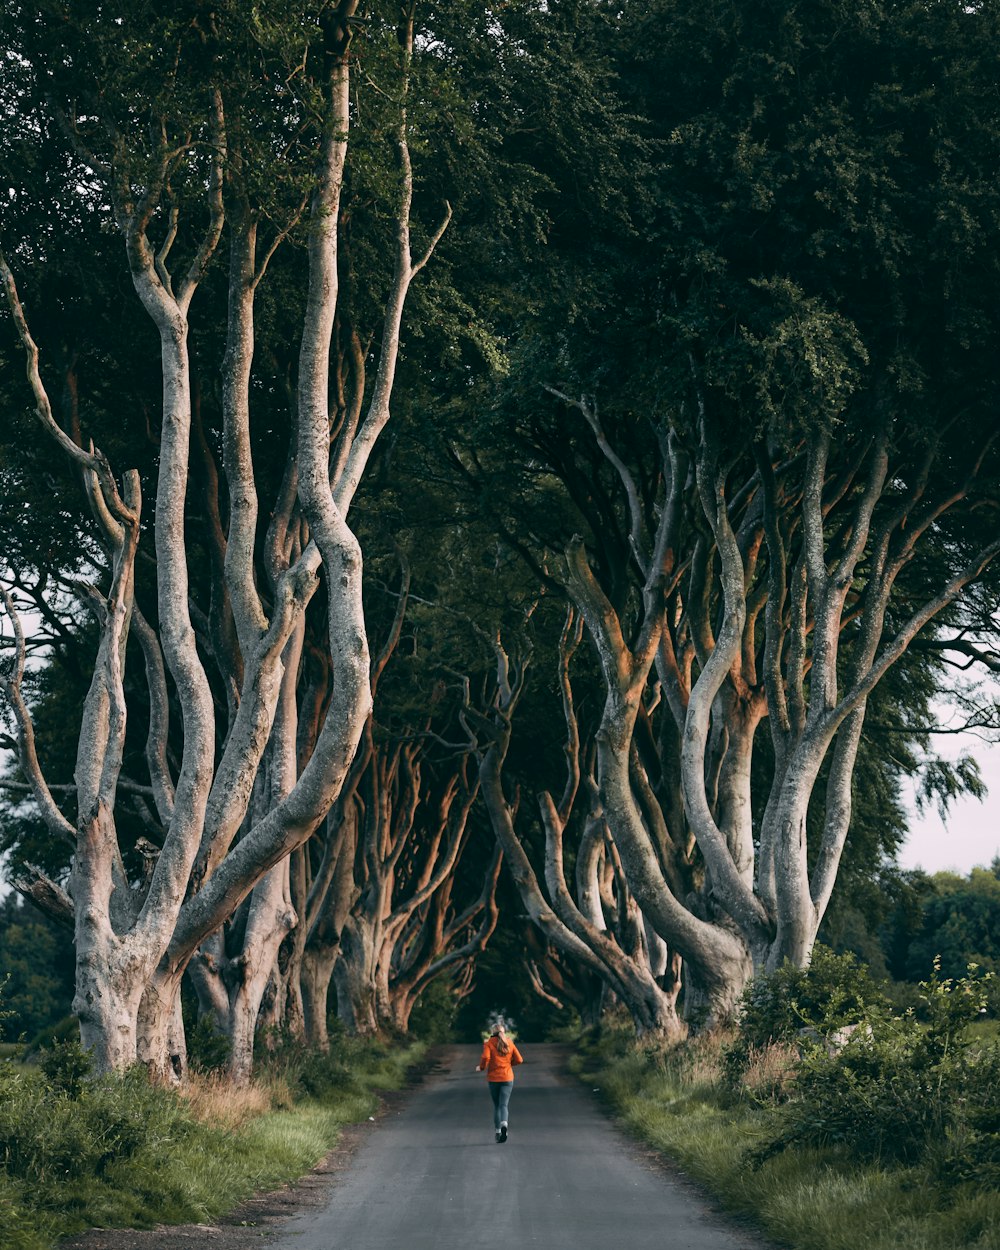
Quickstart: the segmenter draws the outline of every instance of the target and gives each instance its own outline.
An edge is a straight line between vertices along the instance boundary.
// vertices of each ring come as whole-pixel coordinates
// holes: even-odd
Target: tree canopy
[[[941,800],[982,785],[972,765],[947,766],[933,751],[935,702],[952,696],[995,729],[996,699],[976,675],[996,673],[1000,476],[996,429],[1000,191],[997,186],[996,5],[774,0],[456,4],[198,2],[172,8],[46,3],[11,7],[0,91],[9,119],[0,225],[6,305],[0,356],[4,716],[19,767],[6,778],[2,834],[21,890],[76,927],[76,1012],[106,1067],[139,1055],[164,1075],[184,1069],[178,987],[190,977],[203,1013],[234,1039],[234,1072],[248,1075],[257,1024],[281,1022],[325,1045],[327,988],[351,1028],[402,1027],[432,979],[468,999],[497,922],[539,1000],[594,1015],[613,993],[642,1028],[673,1032],[726,1018],[753,970],[803,963],[845,890],[875,918],[903,827],[898,787],[913,772]]]

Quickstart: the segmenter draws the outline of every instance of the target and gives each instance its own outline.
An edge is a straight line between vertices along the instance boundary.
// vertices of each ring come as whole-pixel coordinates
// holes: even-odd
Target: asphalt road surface
[[[690,1187],[647,1160],[604,1116],[592,1091],[559,1073],[564,1056],[558,1047],[525,1045],[523,1066],[517,1067],[510,1107],[510,1135],[507,1144],[495,1143],[492,1105],[483,1075],[474,1071],[480,1051],[472,1046],[452,1046],[444,1053],[442,1070],[431,1075],[395,1114],[389,1115],[365,1141],[340,1180],[332,1188],[327,1206],[293,1218],[269,1246],[273,1250],[522,1250],[534,1246],[560,1250],[761,1250],[761,1242],[715,1215]]]

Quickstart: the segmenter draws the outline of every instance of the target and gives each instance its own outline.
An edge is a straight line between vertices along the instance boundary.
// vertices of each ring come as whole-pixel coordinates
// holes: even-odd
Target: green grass
[[[343,1126],[368,1118],[378,1108],[378,1091],[398,1088],[425,1050],[421,1043],[389,1048],[376,1043],[343,1042],[330,1060],[316,1056],[279,1059],[259,1086],[240,1097],[210,1082],[189,1102],[170,1090],[149,1088],[139,1072],[88,1084],[76,1098],[50,1086],[39,1072],[7,1065],[0,1076],[0,1240],[5,1250],[47,1250],[60,1238],[94,1227],[148,1228],[157,1224],[213,1222],[254,1193],[279,1187],[311,1170],[336,1143]],[[302,1096],[300,1079],[307,1068],[314,1096]],[[225,1114],[231,1115],[229,1128],[219,1127]]]
[[[944,1190],[929,1169],[860,1165],[838,1149],[788,1149],[755,1167],[750,1152],[772,1138],[774,1111],[748,1097],[736,1100],[722,1085],[714,1068],[712,1048],[701,1043],[666,1054],[632,1041],[626,1031],[605,1031],[599,1044],[582,1042],[571,1064],[583,1080],[600,1090],[611,1110],[630,1133],[672,1159],[731,1210],[750,1217],[770,1238],[799,1250],[1000,1250],[1000,1194],[964,1186]]]
[[[968,1026],[968,1033],[971,1039],[980,1043],[987,1043],[1000,1040],[1000,1021],[992,1019],[983,1019]]]

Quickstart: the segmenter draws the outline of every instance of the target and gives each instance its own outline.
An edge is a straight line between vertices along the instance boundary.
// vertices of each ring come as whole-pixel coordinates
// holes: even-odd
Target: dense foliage
[[[938,959],[931,978],[918,986],[917,1006],[895,1012],[853,956],[836,956],[819,946],[814,970],[787,969],[754,980],[745,992],[735,1041],[725,1048],[722,1066],[730,1088],[773,1107],[776,1127],[754,1156],[759,1163],[792,1146],[844,1147],[852,1156],[880,1163],[920,1164],[947,1183],[968,1181],[992,1188],[997,1179],[997,1114],[995,1073],[1000,1065],[1000,1043],[972,1027],[987,1017],[992,977],[973,966],[959,980],[942,976]],[[750,1065],[765,1066],[769,1050],[784,1067],[784,1080],[765,1090]]]
[[[497,729],[494,642],[504,640],[527,678],[504,765],[507,797],[523,794],[517,834],[539,878],[546,850],[536,800],[563,780],[565,734],[556,673],[575,539],[602,610],[620,632],[619,673],[659,610],[665,643],[637,698],[642,707],[623,772],[648,779],[640,823],[669,830],[656,853],[687,930],[710,925],[726,942],[749,914],[724,1009],[753,965],[806,959],[826,897],[782,910],[751,865],[775,830],[798,700],[802,732],[821,718],[815,616],[843,590],[826,681],[834,707],[919,611],[995,545],[998,473],[990,430],[995,402],[998,198],[993,157],[1000,128],[990,74],[997,15],[993,5],[658,0],[653,4],[518,0],[495,9],[468,2],[407,8],[418,38],[402,60],[406,22],[394,6],[364,5],[345,25],[352,79],[351,152],[340,211],[333,426],[373,392],[403,167],[395,141],[404,104],[414,178],[414,256],[427,244],[446,200],[453,219],[410,294],[389,428],[352,508],[366,563],[365,616],[376,644],[390,638],[404,579],[413,587],[396,659],[381,683],[370,733],[383,763],[424,735],[424,810],[464,745],[479,760]],[[148,186],[148,236],[162,245],[161,269],[195,253],[214,142],[205,82],[218,83],[228,113],[222,241],[235,255],[251,224],[276,251],[258,293],[248,423],[263,542],[280,495],[299,377],[296,350],[312,237],[301,207],[312,176],[323,67],[335,59],[327,6],[227,3],[183,13],[14,4],[2,81],[14,141],[3,153],[3,231],[62,429],[82,447],[93,437],[117,471],[134,466],[151,507],[162,446],[157,340],[135,306],[118,229],[133,189]],[[904,831],[900,783],[919,772],[928,797],[982,789],[974,766],[935,760],[928,727],[957,657],[995,665],[996,572],[986,563],[960,600],[952,596],[849,715],[867,718],[856,756],[844,765],[835,731],[814,749],[815,791],[799,801],[802,861],[788,879],[840,872],[823,938],[869,954],[883,925],[887,966],[898,979],[919,980],[937,953],[953,978],[970,959],[992,967],[995,900],[984,877],[959,886],[900,882],[890,863]],[[18,341],[4,317],[0,524],[11,593],[40,620],[23,682],[43,767],[68,825],[76,821],[77,742],[65,727],[86,697],[99,624],[85,619],[79,600],[106,591],[111,566],[77,471],[53,455],[28,410]],[[226,455],[233,267],[213,258],[191,310],[192,442],[186,520],[194,626],[218,723],[217,765],[235,719],[246,655],[234,642],[222,571],[236,517]],[[129,636],[123,694],[128,713],[114,817],[124,870],[137,895],[170,821],[152,810],[145,734],[154,720],[137,642]],[[726,498],[745,566],[744,636],[717,701],[708,758],[680,777],[685,715],[735,602],[721,587],[722,544],[704,500],[709,477]],[[59,961],[50,931],[29,931],[5,910],[0,930],[20,1034],[65,1014],[65,982],[33,965]],[[523,903],[506,884],[500,913],[519,917],[489,953],[463,1019],[504,993],[532,1029],[587,998],[568,992],[543,1008],[524,970]],[[17,871],[30,864],[65,886],[73,843],[40,824],[20,773],[8,776],[0,839]],[[581,757],[599,787],[605,647],[592,619],[572,666]],[[325,584],[308,607],[297,696],[319,724],[329,699]],[[747,764],[742,831],[726,825],[725,798],[696,829],[690,776],[724,789],[741,715]],[[604,899],[620,947],[642,952],[628,867]],[[676,511],[662,602],[644,599],[673,465]],[[491,850],[491,833],[478,817],[456,882],[474,897]],[[161,745],[167,779],[179,772],[184,746],[177,685],[166,684],[172,714]],[[659,935],[683,953],[691,1018],[707,1019],[696,951],[672,931]],[[298,915],[336,840],[313,837],[299,863]],[[833,588],[820,584],[854,541],[869,493],[874,538]],[[218,967],[239,968],[250,902],[226,921]],[[807,576],[802,497],[818,492],[821,554]],[[152,560],[135,565],[135,604],[159,627]],[[223,1053],[212,1027],[189,1017],[192,1056],[211,1067]],[[404,867],[415,882],[434,824],[421,814]],[[274,1002],[295,959],[302,922],[275,956]],[[276,571],[261,557],[249,578],[271,609]],[[715,831],[740,851],[731,865],[704,857]],[[587,813],[577,808],[565,842],[570,873]],[[443,1033],[453,1015],[430,996],[423,1012]],[[301,725],[295,741],[303,764],[316,737]],[[356,890],[363,891],[372,857],[358,854]],[[723,898],[736,871],[747,877],[745,893]],[[149,181],[161,157],[170,178]]]
[[[341,1041],[331,1056],[286,1049],[275,1053],[261,1074],[255,1102],[240,1102],[209,1083],[196,1086],[184,1100],[176,1092],[151,1086],[141,1068],[97,1080],[89,1075],[90,1063],[75,1040],[44,1050],[39,1068],[26,1069],[6,1060],[0,1066],[0,1216],[5,1250],[48,1250],[58,1239],[91,1227],[149,1227],[163,1223],[206,1223],[255,1191],[280,1185],[309,1169],[332,1147],[343,1125],[369,1116],[377,1107],[376,1091],[397,1088],[423,1050],[419,1043],[394,1048]]]
[[[986,1010],[987,995],[982,984],[969,976],[958,981],[936,978],[922,984],[922,1012],[901,1015],[867,1011],[850,1037],[839,1047],[807,1047],[779,1116],[778,1133],[756,1156],[761,1159],[794,1145],[841,1146],[856,1157],[886,1164],[896,1161],[921,1164],[946,1184],[966,1182],[994,1190],[1000,1175],[1000,1112],[996,1078],[1000,1068],[1000,1044],[968,1032]]]
[[[935,974],[920,986],[916,1008],[892,1010],[868,981],[863,964],[819,949],[816,974],[788,968],[749,985],[740,1022],[732,1039],[704,1038],[669,1051],[635,1042],[621,1020],[579,1036],[573,1067],[598,1090],[633,1133],[680,1164],[728,1205],[747,1215],[778,1239],[806,1250],[836,1250],[847,1245],[884,1250],[906,1243],[938,1250],[993,1244],[1000,1219],[1000,1124],[997,1091],[1000,1051],[996,1022],[986,1017],[991,978],[973,969],[957,980]]]
[[[8,977],[2,994],[8,1014],[3,1031],[7,1040],[23,1038],[30,1041],[43,1029],[55,1024],[69,1013],[72,996],[74,963],[71,932],[66,928],[58,926],[37,910],[25,905],[11,892],[0,903],[0,971]]]
[[[871,980],[867,970],[852,954],[838,955],[818,943],[808,970],[787,964],[773,974],[753,978],[744,992],[740,1004],[736,1039],[725,1050],[724,1069],[730,1081],[737,1086],[752,1062],[774,1044],[800,1044],[809,1049],[817,1042],[825,1044],[831,1036],[853,1030],[883,1014],[888,1004],[880,987]]]
[[[967,876],[942,871],[930,877],[918,877],[910,884],[910,898],[900,901],[887,918],[883,933],[891,972],[898,980],[917,981],[928,975],[935,958],[939,960],[942,975],[952,978],[961,977],[971,962],[988,972],[1000,973],[1000,861],[994,860],[991,866],[974,868]]]

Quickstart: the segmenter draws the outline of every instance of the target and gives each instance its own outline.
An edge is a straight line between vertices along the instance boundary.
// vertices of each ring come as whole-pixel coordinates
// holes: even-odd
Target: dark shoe
[[[508,1127],[506,1123],[502,1123],[498,1136],[498,1142],[506,1142],[508,1135]]]
[[[500,1143],[505,1138],[501,1134],[501,1130],[495,1130],[495,1142]]]

